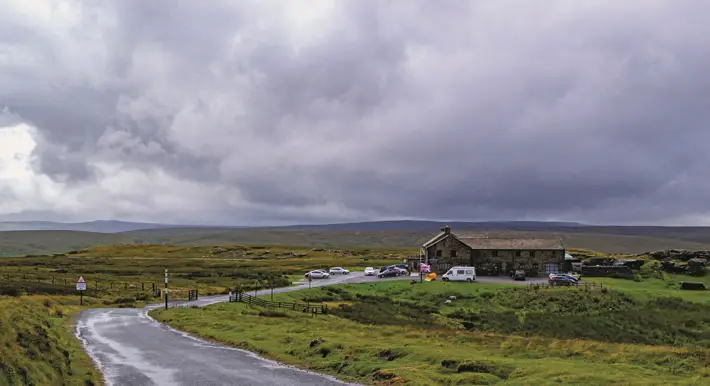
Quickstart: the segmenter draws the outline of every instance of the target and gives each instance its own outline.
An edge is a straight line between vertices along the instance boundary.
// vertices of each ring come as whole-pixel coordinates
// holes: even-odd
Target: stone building
[[[421,261],[430,265],[433,272],[446,272],[450,267],[461,265],[476,267],[477,275],[507,275],[511,270],[524,269],[528,276],[538,276],[545,275],[551,272],[566,271],[565,250],[560,239],[501,238],[475,237],[460,236],[452,233],[448,226],[441,229],[440,233],[421,246]]]

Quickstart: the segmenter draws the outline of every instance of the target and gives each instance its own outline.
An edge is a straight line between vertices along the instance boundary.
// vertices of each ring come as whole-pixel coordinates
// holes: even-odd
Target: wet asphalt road
[[[82,342],[86,350],[98,366],[109,386],[129,385],[134,386],[186,386],[271,385],[275,386],[290,385],[341,385],[346,384],[329,376],[302,371],[261,358],[249,352],[222,345],[207,342],[163,325],[148,317],[147,311],[164,305],[154,304],[142,309],[89,309],[79,315],[76,325],[76,335]],[[379,279],[375,277],[365,277],[362,272],[354,272],[350,274],[312,281],[313,287],[339,283],[387,280],[410,280],[410,277]],[[227,301],[228,295],[203,297],[196,301],[188,302],[190,306],[202,306]],[[297,286],[275,289],[274,294],[308,288],[307,284]],[[478,278],[482,281],[512,281],[498,278]],[[186,301],[176,301],[170,305],[187,305]],[[260,290],[260,295],[269,293]]]

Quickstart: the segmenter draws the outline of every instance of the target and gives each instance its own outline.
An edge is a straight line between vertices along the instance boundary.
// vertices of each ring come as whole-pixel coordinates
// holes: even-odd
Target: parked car
[[[391,269],[397,270],[398,276],[402,276],[407,275],[409,274],[408,270],[395,266],[391,267]]]
[[[560,275],[558,275],[549,279],[548,281],[550,285],[559,286],[572,286],[577,284],[577,283],[574,279]]]
[[[563,277],[571,280],[575,282],[577,282],[580,280],[579,278],[574,276],[575,275],[567,274],[555,274],[551,276],[554,277]]]
[[[403,270],[408,274],[410,273],[408,266],[405,264],[397,264],[393,267],[399,268]]]
[[[333,275],[334,274],[341,274],[345,275],[350,273],[350,271],[341,267],[334,267],[329,270],[329,274]]]
[[[398,270],[393,267],[390,267],[386,269],[377,274],[378,278],[393,277],[399,276],[400,275]]]
[[[442,276],[442,281],[463,281],[472,282],[476,280],[475,267],[457,266],[453,267]]]
[[[514,273],[513,278],[514,280],[519,281],[525,281],[526,279],[526,275],[524,270],[516,270]]]
[[[309,272],[304,275],[306,278],[319,279],[326,279],[330,277],[329,273],[323,270],[314,270]]]
[[[365,274],[365,276],[375,276],[377,273],[373,267],[367,267],[364,272]]]

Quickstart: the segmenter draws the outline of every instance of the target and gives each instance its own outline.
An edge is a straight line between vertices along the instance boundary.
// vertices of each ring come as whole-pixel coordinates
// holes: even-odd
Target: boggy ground
[[[399,281],[384,281],[380,283],[343,285],[279,294],[275,299],[283,301],[303,300],[328,303],[332,311],[330,315],[314,317],[287,311],[267,311],[241,304],[220,304],[201,309],[188,308],[152,311],[152,316],[172,326],[214,340],[251,350],[271,358],[367,384],[493,384],[526,385],[532,384],[623,385],[687,385],[710,384],[710,352],[708,348],[708,304],[669,298],[655,298],[651,300],[611,288],[603,291],[587,291],[575,289],[534,290],[498,284],[437,282],[417,284]]]

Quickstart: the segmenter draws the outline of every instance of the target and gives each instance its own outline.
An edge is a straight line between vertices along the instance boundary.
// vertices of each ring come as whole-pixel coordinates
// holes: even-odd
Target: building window
[[[499,255],[498,251],[493,251],[492,253],[493,257],[499,257]]]
[[[441,250],[437,250],[436,252],[436,256],[439,257],[443,256],[442,255],[442,251]]]
[[[457,257],[457,251],[455,250],[451,250],[450,253],[450,257]]]

